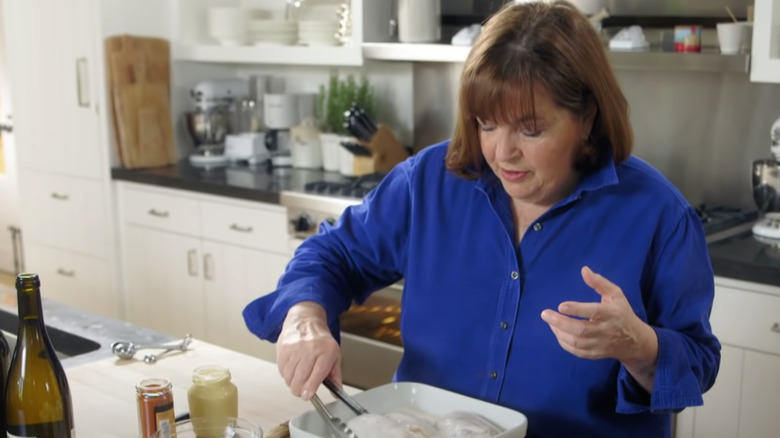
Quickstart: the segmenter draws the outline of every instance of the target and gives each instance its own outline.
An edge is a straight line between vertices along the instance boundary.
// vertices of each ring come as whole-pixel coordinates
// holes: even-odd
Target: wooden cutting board
[[[115,141],[122,166],[126,168],[140,168],[164,166],[175,162],[176,156],[170,101],[170,50],[168,41],[163,39],[123,35],[109,38],[105,42],[107,72],[109,85]]]
[[[269,436],[272,431],[277,438],[285,437],[285,421],[313,408],[310,404],[292,395],[279,374],[275,364],[197,340],[193,340],[189,351],[165,357],[151,366],[142,362],[143,352],[139,353],[136,360],[127,361],[111,358],[66,369],[73,402],[77,437],[112,437],[123,438],[136,436],[138,428],[135,395],[135,384],[146,378],[159,377],[171,379],[173,386],[175,412],[180,414],[188,411],[186,393],[191,383],[192,370],[201,365],[216,364],[229,367],[239,395],[239,417],[256,422]],[[318,393],[323,400],[332,401],[332,397],[325,389]]]

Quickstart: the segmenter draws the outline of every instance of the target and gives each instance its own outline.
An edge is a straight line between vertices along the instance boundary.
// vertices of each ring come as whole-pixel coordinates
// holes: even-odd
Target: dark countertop
[[[226,167],[206,168],[194,167],[185,159],[172,166],[142,170],[112,169],[112,179],[129,181],[255,201],[278,204],[281,191],[303,191],[307,182],[326,180],[331,181],[343,181],[348,179],[335,172],[326,172],[318,170],[290,169],[272,169],[264,165],[255,166],[231,165]],[[750,230],[709,244],[710,255],[715,275],[745,281],[780,286],[780,243],[773,245],[760,242],[753,237]]]
[[[776,286],[780,286],[780,240],[776,243],[767,243],[758,240],[753,236],[751,231],[746,231],[726,239],[710,243],[709,248],[713,269],[716,276]]]
[[[192,166],[186,158],[173,165],[164,167],[135,170],[119,168],[112,168],[112,179],[140,183],[248,200],[275,204],[279,204],[279,196],[282,191],[303,191],[306,183],[316,181],[343,181],[348,179],[335,172],[327,172],[320,170],[313,170],[286,168],[272,168],[266,165],[233,165],[213,167]]]

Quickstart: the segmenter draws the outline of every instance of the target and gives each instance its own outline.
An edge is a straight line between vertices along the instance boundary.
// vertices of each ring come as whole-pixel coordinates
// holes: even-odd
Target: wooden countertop
[[[125,361],[114,358],[105,359],[66,369],[73,402],[76,435],[81,437],[124,438],[137,436],[138,430],[135,385],[142,379],[153,377],[167,378],[172,381],[174,392],[174,407],[177,415],[188,411],[187,400],[187,391],[191,383],[192,371],[198,366],[210,364],[223,365],[230,369],[233,383],[237,386],[239,397],[239,417],[258,423],[266,433],[295,416],[312,408],[311,404],[292,395],[278,372],[276,364],[194,339],[188,351],[168,356],[153,365],[145,364],[141,359],[144,355],[138,354],[135,360]],[[327,401],[334,400],[324,387],[318,394]],[[347,392],[356,392],[351,388],[347,388]]]

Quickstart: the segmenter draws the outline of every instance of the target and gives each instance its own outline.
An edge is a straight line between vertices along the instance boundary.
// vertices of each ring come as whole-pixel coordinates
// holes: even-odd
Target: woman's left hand
[[[561,303],[556,311],[549,309],[544,310],[541,315],[542,319],[548,323],[562,348],[578,357],[590,359],[613,358],[619,360],[642,386],[651,391],[658,349],[658,342],[656,332],[635,314],[622,289],[604,277],[595,273],[589,267],[583,267],[581,272],[584,282],[601,296],[601,301],[590,303],[568,301]]]

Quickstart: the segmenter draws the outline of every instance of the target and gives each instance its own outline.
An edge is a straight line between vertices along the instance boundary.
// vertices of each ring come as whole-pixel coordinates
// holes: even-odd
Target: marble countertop
[[[141,345],[148,345],[173,341],[175,338],[122,321],[88,312],[44,297],[42,300],[44,319],[46,325],[93,341],[100,344],[100,348],[88,353],[64,358],[61,362],[64,368],[68,368],[112,357],[110,346],[113,342],[120,340],[132,341]],[[0,285],[0,309],[14,314],[18,314],[16,291],[8,286]],[[138,357],[143,357],[139,352]]]
[[[112,169],[112,177],[116,179],[244,199],[277,204],[282,191],[304,191],[304,185],[308,182],[325,180],[330,181],[342,181],[346,178],[336,173],[317,170],[291,169],[272,169],[266,166],[251,166],[231,165],[226,167],[202,168],[192,166],[186,158],[175,165],[156,169],[138,170]],[[723,277],[752,282],[780,286],[780,247],[757,241],[747,232],[722,240],[717,240],[710,244],[710,255],[715,275]]]

